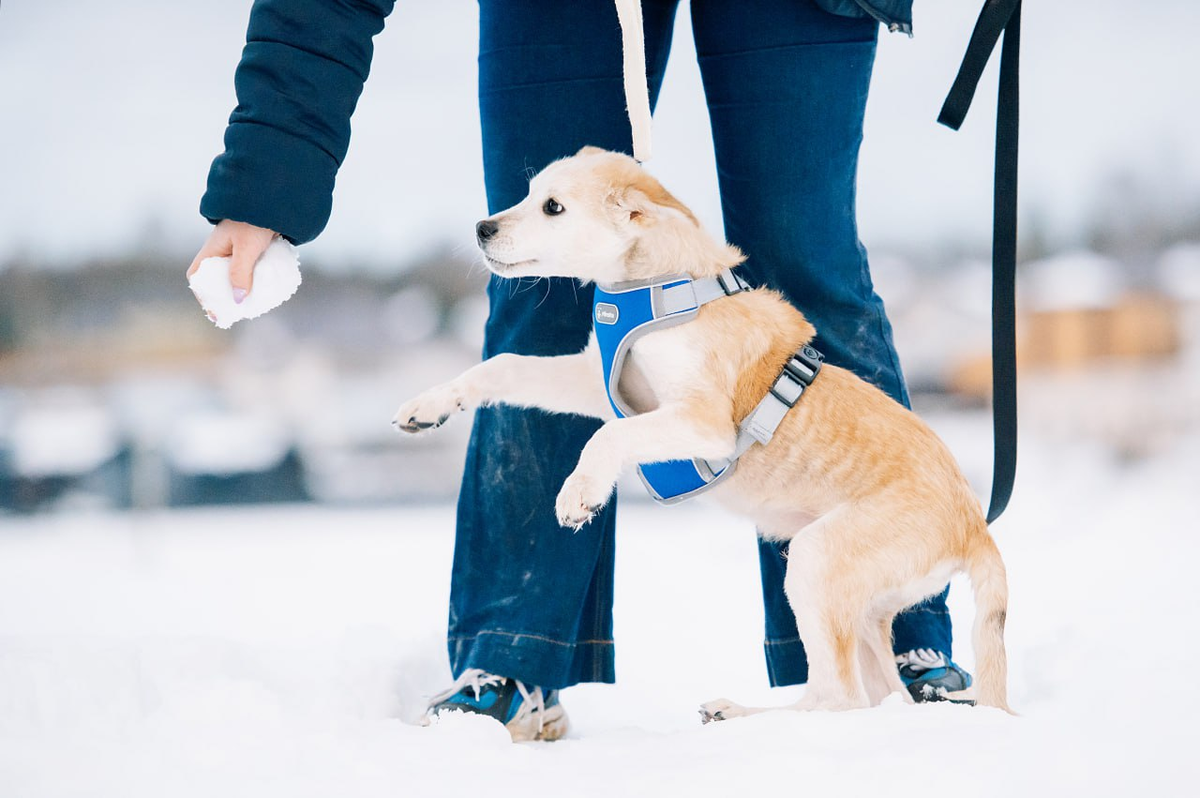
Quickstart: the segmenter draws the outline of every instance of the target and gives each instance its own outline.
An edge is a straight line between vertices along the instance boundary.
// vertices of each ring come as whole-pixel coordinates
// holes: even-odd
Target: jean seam
[[[561,49],[572,50],[578,45],[570,43],[546,43],[532,42],[530,43],[507,45],[492,47],[486,50],[481,49],[476,55],[480,58],[496,54],[501,54],[513,51],[520,51],[532,49]]]
[[[857,47],[863,45],[875,45],[877,39],[873,38],[857,40],[808,42],[804,43],[798,43],[716,53],[703,54],[697,53],[698,62],[738,56],[752,55],[811,47],[823,47],[851,45]]]
[[[598,630],[602,628],[605,610],[605,602],[601,601],[595,601],[595,610],[593,620],[593,630]],[[593,669],[592,679],[598,681],[601,679],[601,672],[603,665],[599,657],[593,657]],[[604,556],[603,552],[605,543],[602,540],[600,557]],[[596,578],[594,570],[592,579]],[[615,502],[615,494],[613,499]],[[609,605],[611,607],[611,599]]]
[[[512,632],[504,630],[482,630],[470,635],[452,635],[447,637],[449,641],[456,642],[472,640],[484,635],[501,636],[513,638],[515,643],[518,638],[527,638],[541,642],[569,648],[573,648],[583,645],[614,645],[614,640],[592,639],[571,642],[565,642],[541,635],[521,632]]]
[[[480,96],[506,91],[571,84],[604,82],[621,83],[621,76],[598,76],[561,79],[508,84],[497,86],[480,87],[479,92]]]
[[[908,406],[911,400],[907,401],[907,388],[899,358],[898,351],[893,343],[885,348],[889,351],[889,358],[899,394],[895,400],[903,405]],[[880,340],[888,342],[886,314],[881,299],[876,308],[876,319]]]

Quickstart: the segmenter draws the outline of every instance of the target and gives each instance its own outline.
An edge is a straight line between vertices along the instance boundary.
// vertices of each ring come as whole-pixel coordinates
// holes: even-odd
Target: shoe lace
[[[912,650],[903,654],[896,655],[896,662],[898,666],[909,666],[919,670],[930,670],[948,666],[948,659],[941,652],[926,648]]]
[[[522,698],[522,702],[512,720],[517,721],[524,721],[536,710],[537,714],[536,718],[539,735],[542,731],[544,726],[545,711],[543,688],[535,686],[530,691],[523,682],[513,679],[518,691]]]
[[[489,673],[480,669],[472,668],[464,671],[459,677],[448,689],[430,698],[428,703],[430,708],[456,694],[470,688],[474,694],[475,700],[479,700],[484,686],[500,686],[507,680],[503,677]]]
[[[483,687],[492,686],[498,687],[508,681],[507,677],[496,675],[477,668],[471,668],[464,671],[448,689],[430,698],[428,704],[430,709],[454,695],[469,688],[474,694],[475,700],[479,701]],[[531,689],[519,680],[513,679],[514,684],[522,699],[521,704],[512,721],[525,721],[535,710],[539,734],[543,730],[545,714],[545,698],[542,688],[536,686]]]

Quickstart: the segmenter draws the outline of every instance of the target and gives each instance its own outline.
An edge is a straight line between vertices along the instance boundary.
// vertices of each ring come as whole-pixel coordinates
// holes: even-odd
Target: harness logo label
[[[596,322],[601,324],[612,325],[617,323],[619,316],[619,310],[616,305],[608,303],[597,303],[595,306],[595,318]]]

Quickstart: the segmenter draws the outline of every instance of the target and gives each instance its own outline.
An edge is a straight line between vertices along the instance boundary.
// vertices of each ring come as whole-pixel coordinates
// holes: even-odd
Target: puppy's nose
[[[499,225],[495,221],[489,220],[484,220],[477,223],[476,228],[477,239],[480,244],[484,243],[494,236],[499,229]]]

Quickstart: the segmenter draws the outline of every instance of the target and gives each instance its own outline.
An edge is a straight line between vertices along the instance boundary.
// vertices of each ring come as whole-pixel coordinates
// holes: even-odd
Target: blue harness
[[[748,290],[749,286],[729,269],[716,277],[695,279],[682,275],[596,286],[593,305],[593,328],[601,355],[608,399],[618,419],[638,414],[620,396],[619,383],[626,357],[636,341],[647,334],[691,321],[705,303]],[[640,478],[656,502],[663,504],[677,503],[713,487],[733,472],[738,458],[753,444],[768,442],[784,416],[819,372],[822,356],[812,348],[805,345],[789,362],[759,405],[741,423],[734,454],[728,461],[712,462],[700,458],[639,464]]]

